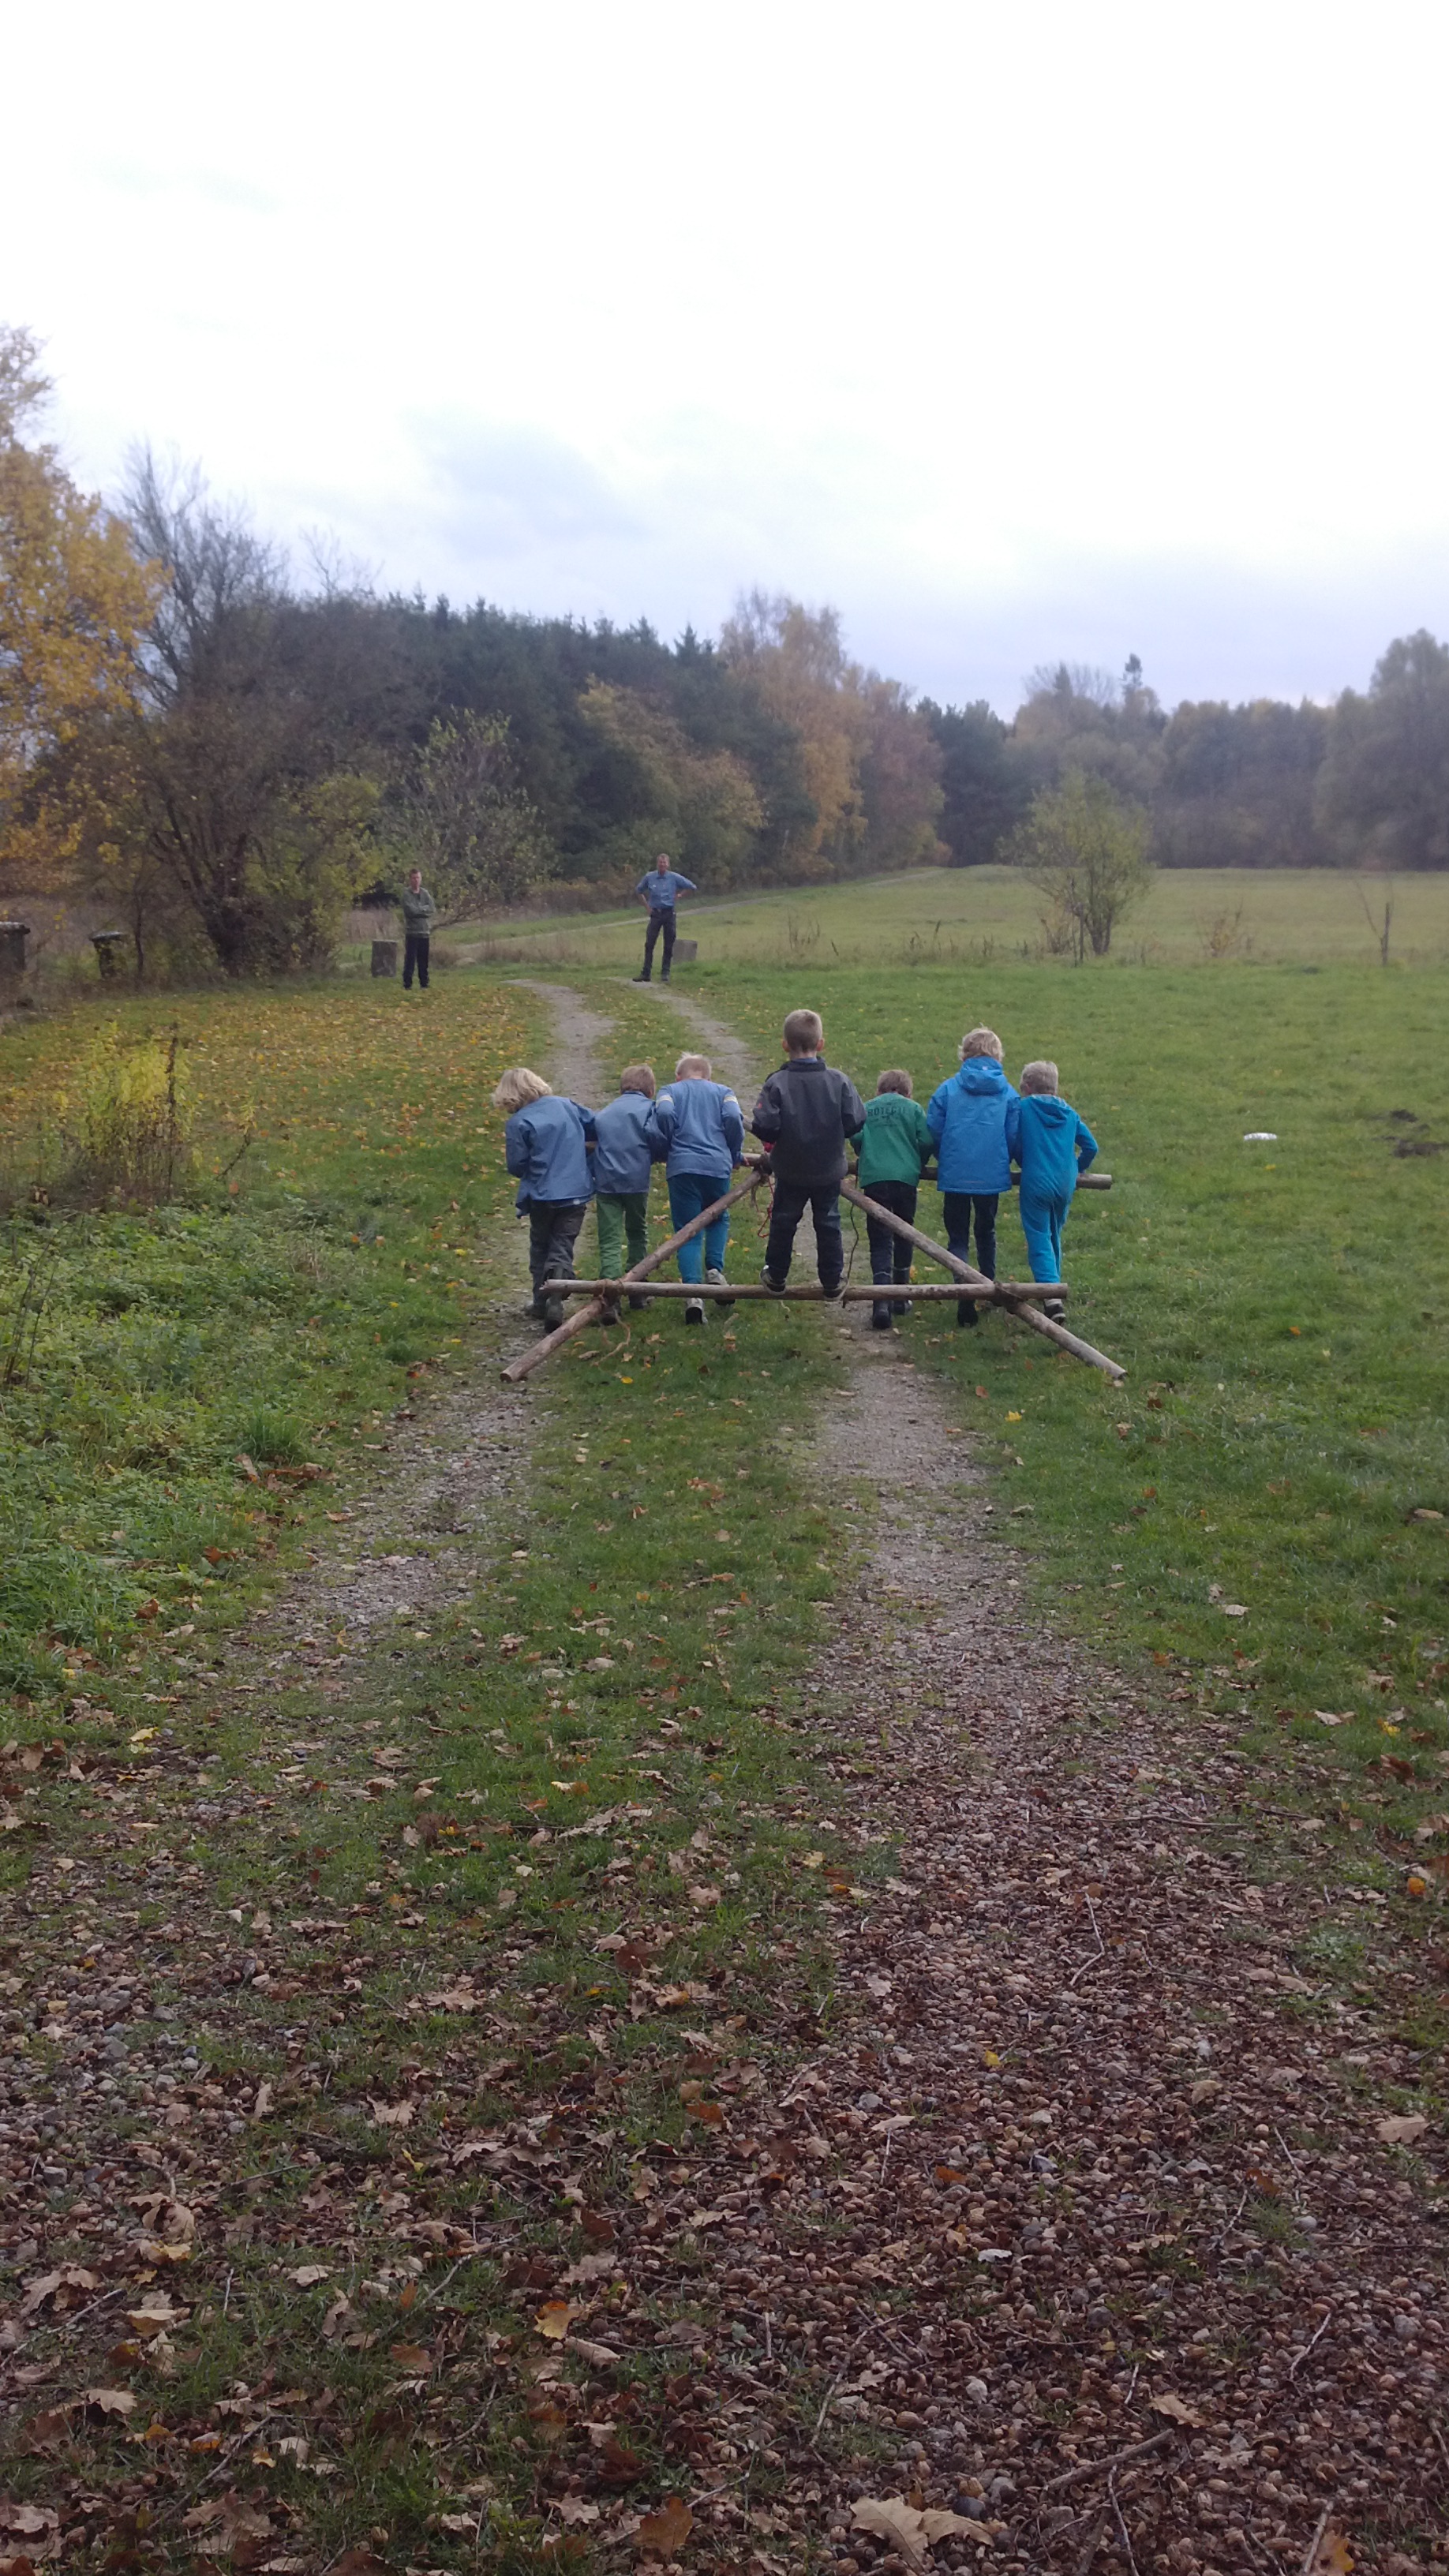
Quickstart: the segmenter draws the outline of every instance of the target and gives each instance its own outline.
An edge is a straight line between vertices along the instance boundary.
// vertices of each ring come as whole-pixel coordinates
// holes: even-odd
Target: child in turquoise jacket
[[[1006,1141],[1011,1158],[1020,1168],[1020,1211],[1033,1281],[1060,1281],[1063,1229],[1079,1175],[1087,1169],[1100,1149],[1077,1111],[1058,1096],[1058,1065],[1048,1060],[1036,1060],[1024,1066],[1017,1096],[1007,1110]],[[1048,1300],[1042,1311],[1054,1320],[1062,1321],[1066,1311],[1060,1300]]]

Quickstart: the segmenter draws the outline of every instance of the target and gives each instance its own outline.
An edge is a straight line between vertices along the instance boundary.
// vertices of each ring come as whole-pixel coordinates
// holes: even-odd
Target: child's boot
[[[686,1299],[684,1309],[684,1321],[687,1326],[703,1326],[705,1313],[704,1301],[697,1297]]]
[[[977,1305],[974,1300],[959,1300],[956,1315],[957,1326],[964,1328],[975,1328],[979,1321]]]
[[[872,1306],[871,1325],[874,1331],[888,1331],[892,1329],[893,1318],[891,1303],[877,1300]]]
[[[708,1267],[705,1274],[707,1283],[721,1288],[727,1284],[723,1270],[718,1267]],[[723,1314],[732,1310],[735,1300],[731,1298],[720,1298],[714,1301],[719,1312]]]

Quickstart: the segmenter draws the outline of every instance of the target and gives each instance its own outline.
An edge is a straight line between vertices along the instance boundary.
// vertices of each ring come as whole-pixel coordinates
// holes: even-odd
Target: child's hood
[[[1055,1094],[1030,1094],[1023,1098],[1022,1107],[1029,1107],[1033,1117],[1046,1127],[1057,1129],[1077,1125],[1077,1113],[1070,1104]]]
[[[964,1090],[975,1095],[984,1095],[1009,1089],[1003,1066],[992,1057],[969,1057],[963,1061],[957,1078]]]

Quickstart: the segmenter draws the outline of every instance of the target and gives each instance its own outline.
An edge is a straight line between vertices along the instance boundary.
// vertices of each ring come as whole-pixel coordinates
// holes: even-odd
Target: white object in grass
[[[1248,1131],[1243,1138],[1243,1142],[1278,1141],[1277,1134],[1273,1131]]]

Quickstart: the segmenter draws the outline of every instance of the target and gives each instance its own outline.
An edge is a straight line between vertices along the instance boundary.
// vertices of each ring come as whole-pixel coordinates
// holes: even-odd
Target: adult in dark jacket
[[[787,1284],[796,1233],[806,1206],[810,1206],[816,1239],[818,1276],[827,1296],[835,1296],[843,1280],[844,1258],[838,1203],[839,1185],[846,1172],[846,1143],[860,1133],[866,1118],[865,1106],[850,1079],[826,1064],[822,1054],[823,1023],[815,1011],[801,1010],[788,1014],[782,1030],[787,1062],[764,1083],[751,1119],[751,1129],[769,1149],[774,1194],[762,1284],[777,1291]]]
[[[411,989],[415,972],[420,988],[426,990],[429,984],[430,942],[436,907],[432,893],[423,886],[421,871],[415,867],[409,873],[401,899],[405,934],[403,979],[404,989]]]
[[[594,1112],[571,1099],[554,1095],[544,1079],[524,1066],[506,1071],[492,1095],[494,1105],[510,1112],[505,1127],[506,1168],[519,1181],[516,1213],[528,1216],[530,1228],[529,1261],[533,1288],[532,1312],[554,1330],[563,1320],[563,1300],[548,1293],[551,1280],[572,1276],[574,1249],[593,1188],[588,1149],[595,1139]]]

